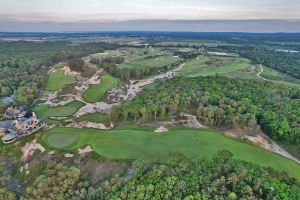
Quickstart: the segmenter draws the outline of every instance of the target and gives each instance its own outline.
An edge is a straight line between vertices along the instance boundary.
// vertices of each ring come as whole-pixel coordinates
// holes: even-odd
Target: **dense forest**
[[[185,112],[194,114],[206,125],[212,127],[226,127],[231,128],[239,126],[248,126],[255,132],[259,125],[266,133],[276,140],[299,145],[300,143],[300,89],[258,80],[251,80],[233,79],[216,76],[210,77],[201,77],[193,78],[177,77],[166,82],[161,82],[153,87],[149,87],[145,90],[131,102],[124,102],[120,107],[113,108],[112,117],[115,121],[126,120],[136,120],[140,118],[144,122],[155,120],[164,120],[172,116]]]
[[[63,199],[84,200],[93,200],[110,199],[114,200],[127,199],[137,200],[158,199],[183,199],[188,200],[228,199],[232,200],[239,199],[245,199],[257,200],[261,199],[270,200],[276,199],[285,200],[298,200],[297,191],[299,186],[297,182],[294,178],[290,178],[285,172],[274,171],[273,169],[261,167],[247,162],[233,159],[231,153],[227,151],[221,151],[211,159],[204,159],[192,161],[185,158],[185,156],[179,153],[172,153],[163,164],[154,160],[137,160],[132,162],[122,174],[115,174],[102,180],[92,183],[91,170],[87,170],[73,163],[63,164],[53,160],[48,161],[45,166],[39,160],[41,171],[33,180],[27,183],[26,189],[22,192],[17,194],[7,188],[3,184],[0,188],[0,199],[13,200],[19,197],[24,200],[46,199],[53,200]],[[2,184],[9,180],[10,179],[2,180]]]
[[[67,42],[19,42],[0,42],[0,97],[6,96],[14,94],[16,104],[26,105],[30,104],[37,94],[38,90],[45,86],[47,79],[47,72],[50,66],[62,61],[75,59],[97,52],[104,52],[105,49],[116,49],[115,45],[99,42],[101,43],[90,43],[74,44]]]

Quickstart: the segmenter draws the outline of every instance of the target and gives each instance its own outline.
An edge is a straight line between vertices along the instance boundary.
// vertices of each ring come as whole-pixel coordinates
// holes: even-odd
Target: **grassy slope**
[[[107,91],[115,87],[119,84],[119,80],[109,75],[105,75],[101,77],[101,82],[100,84],[92,85],[83,95],[85,100],[90,103],[94,103],[100,101],[103,97]]]
[[[186,64],[181,70],[178,71],[179,75],[194,77],[197,76],[206,76],[218,74],[226,74],[247,68],[249,66],[249,62],[247,59],[237,58],[228,57],[216,56],[203,56],[199,58],[201,59],[195,59],[188,62]]]
[[[144,58],[136,60],[131,62],[119,64],[118,68],[126,68],[130,69],[135,68],[141,68],[162,67],[170,65],[179,61],[179,58],[174,57],[170,55],[168,55],[164,56],[156,57],[152,58],[148,58],[144,59]]]
[[[80,118],[76,118],[77,123],[78,122],[82,121],[86,121],[98,123],[105,123],[107,121],[107,117],[104,113],[100,113],[96,112],[96,113],[87,114],[79,117]]]
[[[276,81],[280,83],[289,85],[293,86],[297,86],[297,84],[300,84],[300,80],[299,80],[288,75],[280,72],[268,67],[264,66],[263,65],[264,72],[260,75],[263,77],[267,79]]]
[[[33,111],[37,113],[38,117],[44,120],[46,120],[50,117],[65,117],[73,115],[75,112],[83,106],[84,106],[84,103],[78,101],[74,101],[64,106],[52,107],[47,106],[49,105],[38,105],[33,108]]]
[[[51,73],[49,76],[47,85],[46,90],[51,91],[55,91],[60,89],[64,87],[65,85],[75,81],[77,79],[73,76],[65,76],[63,71],[58,71]]]
[[[46,144],[53,147],[69,150],[91,144],[95,152],[108,158],[117,159],[132,159],[154,157],[159,157],[163,159],[171,152],[178,151],[183,153],[190,158],[197,158],[205,156],[211,157],[220,150],[227,149],[233,153],[235,158],[252,162],[264,166],[268,166],[278,170],[284,170],[290,174],[300,180],[300,166],[294,162],[278,155],[264,150],[258,147],[236,140],[225,137],[224,135],[212,130],[206,129],[190,129],[180,128],[161,134],[155,133],[151,130],[133,127],[124,127],[108,131],[104,131],[93,129],[58,128],[49,130],[43,135],[43,139]],[[70,141],[77,140],[71,145],[64,146],[65,143],[70,144],[69,139]]]

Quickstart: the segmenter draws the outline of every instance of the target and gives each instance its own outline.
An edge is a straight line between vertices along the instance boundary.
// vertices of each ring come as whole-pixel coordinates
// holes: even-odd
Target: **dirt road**
[[[264,70],[261,64],[259,66],[261,70],[261,71],[257,73],[257,77],[258,77],[266,81],[268,80],[264,78],[260,75],[264,72]]]

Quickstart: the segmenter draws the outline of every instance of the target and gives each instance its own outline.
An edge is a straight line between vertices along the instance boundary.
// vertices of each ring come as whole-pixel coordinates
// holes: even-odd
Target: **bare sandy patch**
[[[167,132],[169,130],[163,126],[161,126],[157,128],[154,132],[159,133]]]
[[[258,130],[256,134],[251,134],[249,128],[243,127],[245,128],[240,128],[240,127],[225,132],[225,136],[226,135],[230,137],[242,139],[247,141],[260,147],[264,149],[278,154],[284,157],[291,159],[300,164],[300,163],[299,159],[296,158],[290,154],[278,145],[271,139],[267,136],[260,130]]]
[[[36,150],[40,150],[40,152],[44,152],[45,150],[45,149],[41,144],[37,143],[37,138],[36,138],[30,142],[26,143],[25,146],[22,147],[21,150],[23,154],[21,159],[24,160],[26,160],[28,157],[33,155],[33,154]]]
[[[78,150],[78,154],[81,154],[79,155],[84,154],[85,154],[93,151],[90,145],[89,145],[84,148],[83,149],[79,148],[76,150]]]
[[[72,158],[74,155],[70,153],[66,153],[64,156],[67,158]]]
[[[80,128],[92,128],[104,130],[108,130],[112,128],[106,126],[105,124],[101,123],[90,122],[86,121],[81,121],[83,122],[74,122],[70,124],[67,125],[67,127]]]

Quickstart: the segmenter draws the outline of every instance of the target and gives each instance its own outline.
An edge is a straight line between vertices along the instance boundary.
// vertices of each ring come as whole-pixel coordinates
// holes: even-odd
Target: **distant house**
[[[45,124],[37,118],[34,112],[26,111],[22,111],[17,115],[16,120],[14,120],[10,127],[5,130],[4,132],[4,136],[2,137],[2,141],[5,143],[11,143],[22,137],[29,135],[43,127]]]

